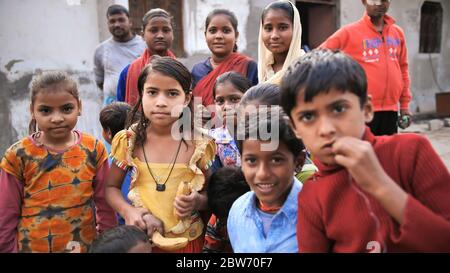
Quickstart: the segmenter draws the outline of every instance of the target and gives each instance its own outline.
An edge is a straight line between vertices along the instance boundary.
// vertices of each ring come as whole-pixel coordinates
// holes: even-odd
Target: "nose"
[[[155,103],[156,107],[163,108],[161,107],[165,107],[167,106],[167,102],[165,97],[162,95],[160,95],[156,97],[156,101]]]
[[[270,37],[272,40],[276,40],[279,39],[280,36],[279,33],[277,29],[273,29],[273,30]]]
[[[62,114],[58,113],[54,113],[51,117],[51,122],[54,123],[60,123],[64,121],[64,118]]]
[[[264,162],[260,162],[260,163],[257,168],[255,176],[256,181],[261,182],[265,182],[269,180],[270,180],[271,176],[270,168],[269,168],[268,164]]]
[[[156,38],[160,39],[164,38],[163,33],[162,31],[158,31],[156,35]]]
[[[331,119],[327,117],[322,117],[319,121],[319,136],[322,137],[328,138],[333,137],[336,133],[336,129]]]

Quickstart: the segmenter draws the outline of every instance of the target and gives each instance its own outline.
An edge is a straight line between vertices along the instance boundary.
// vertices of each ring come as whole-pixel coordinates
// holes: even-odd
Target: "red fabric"
[[[14,176],[1,169],[0,170],[0,206],[2,213],[0,213],[0,253],[16,253],[18,250],[18,238],[17,234],[18,232],[17,228],[19,221],[23,196],[23,184]]]
[[[128,70],[126,83],[126,87],[125,102],[133,106],[138,101],[139,95],[138,88],[137,84],[139,75],[143,68],[150,62],[151,58],[154,54],[147,49],[145,49],[144,54],[132,62]],[[166,55],[174,59],[177,58],[169,49]]]
[[[366,13],[363,18],[356,22],[343,27],[325,41],[320,47],[322,48],[337,49],[341,50],[350,56],[360,64],[361,64],[366,73],[368,81],[368,92],[372,97],[372,101],[375,111],[397,111],[400,103],[400,109],[408,109],[408,105],[411,100],[410,81],[408,69],[407,50],[404,34],[402,30],[399,26],[395,25],[395,21],[392,17],[385,15],[385,25],[381,35],[375,28],[370,18]]]
[[[234,71],[246,76],[247,72],[248,64],[251,59],[249,57],[242,55],[238,53],[233,53],[226,59],[217,67],[199,81],[193,91],[193,97],[202,97],[202,105],[206,106],[214,104],[213,90],[217,77],[226,72],[230,71]]]
[[[377,249],[377,243],[383,252],[450,252],[450,203],[448,199],[450,195],[450,173],[427,139],[421,136],[413,134],[406,134],[390,136],[373,136],[367,127],[364,139],[371,143],[382,166],[386,172],[408,195],[403,224],[399,225],[374,198],[357,187],[347,171],[343,168],[326,166],[316,161],[320,171],[304,184],[303,188],[298,197],[298,212],[297,237],[300,252],[370,252]],[[369,213],[373,210],[373,217]],[[380,225],[377,229],[377,220]],[[373,245],[372,241],[378,242]]]

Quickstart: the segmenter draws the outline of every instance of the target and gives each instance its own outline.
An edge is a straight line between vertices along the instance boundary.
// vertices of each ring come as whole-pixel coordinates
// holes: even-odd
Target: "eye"
[[[217,105],[223,105],[225,101],[223,98],[217,98],[215,101]]]
[[[300,115],[300,120],[301,122],[305,122],[306,123],[311,122],[313,121],[315,117],[313,113],[304,113]]]
[[[347,109],[348,108],[344,105],[340,104],[336,105],[335,105],[333,109],[333,112],[338,114],[341,113],[345,112]]]
[[[174,97],[179,95],[179,92],[177,91],[169,91],[169,93],[168,93],[170,97]]]
[[[223,31],[223,33],[228,34],[232,32],[233,31],[229,28],[224,28]]]
[[[50,109],[46,108],[42,108],[38,109],[38,112],[45,114],[46,114],[50,113]]]
[[[248,157],[244,159],[244,161],[246,164],[251,166],[256,164],[256,159],[252,157]]]
[[[64,106],[62,110],[64,111],[62,112],[68,113],[73,112],[71,111],[75,108],[72,106]]]
[[[165,33],[169,33],[173,30],[172,29],[168,27],[164,27],[166,28],[163,28],[163,32]]]
[[[158,32],[160,30],[158,28],[154,27],[153,27],[149,29],[150,32],[154,34]]]
[[[241,99],[240,97],[232,97],[231,100],[232,103],[239,103]]]
[[[209,29],[208,28],[208,32],[211,34],[215,34],[217,31],[218,30],[214,27],[213,27]]]
[[[146,93],[151,96],[155,96],[157,93],[157,91],[153,90],[147,90],[147,92]]]
[[[279,156],[275,157],[274,156],[271,160],[272,163],[276,164],[280,164],[284,162],[284,158]]]
[[[272,26],[270,25],[266,25],[265,27],[264,25],[264,30],[267,32],[271,32],[272,30]]]

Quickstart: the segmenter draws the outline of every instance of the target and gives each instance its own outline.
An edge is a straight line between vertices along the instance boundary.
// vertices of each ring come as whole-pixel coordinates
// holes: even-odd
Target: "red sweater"
[[[409,102],[411,101],[410,82],[408,70],[407,49],[404,34],[401,28],[395,24],[395,20],[386,14],[384,19],[385,25],[381,35],[375,28],[366,12],[363,18],[356,22],[343,27],[325,41],[320,47],[332,49],[340,49],[362,65],[366,73],[368,82],[368,92],[371,96],[375,111],[397,111],[400,102],[400,109],[408,109]]]
[[[450,252],[450,174],[443,162],[433,149],[428,140],[421,136],[413,134],[406,134],[390,136],[373,136],[367,128],[363,139],[371,143],[382,166],[386,172],[408,195],[403,224],[399,225],[372,196],[358,188],[346,169],[336,166],[325,166],[319,162],[315,162],[319,168],[319,172],[314,177],[304,184],[303,188],[298,197],[298,212],[297,237],[300,252],[374,252],[378,251],[387,252]]]

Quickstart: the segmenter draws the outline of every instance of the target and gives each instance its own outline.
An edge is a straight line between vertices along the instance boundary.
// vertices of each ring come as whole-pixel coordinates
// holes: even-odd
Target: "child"
[[[167,57],[154,57],[151,62],[141,73],[138,79],[139,98],[131,114],[131,119],[139,111],[144,112],[138,123],[133,125],[130,129],[119,132],[113,139],[111,156],[113,161],[108,179],[106,197],[111,206],[124,218],[127,225],[135,225],[146,231],[152,240],[156,231],[170,238],[184,238],[189,241],[186,247],[174,251],[179,252],[201,252],[203,245],[203,230],[204,226],[198,212],[207,209],[207,200],[206,193],[202,191],[207,173],[215,154],[215,146],[212,140],[206,139],[190,140],[189,131],[193,128],[185,128],[181,138],[171,134],[177,132],[176,126],[181,122],[181,115],[183,108],[188,106],[191,98],[190,90],[191,82],[191,76],[186,67],[174,59]],[[134,206],[129,205],[122,196],[120,190],[125,173],[129,168],[132,172],[132,180],[128,196]],[[178,194],[184,191],[185,184],[189,185],[188,194],[184,195]],[[163,252],[163,249],[155,248],[153,252]]]
[[[151,253],[151,245],[147,234],[135,226],[118,226],[103,233],[98,236],[93,242],[89,250],[89,253]]]
[[[170,51],[174,38],[173,33],[172,17],[168,12],[162,9],[156,8],[157,9],[152,9],[145,14],[142,20],[143,22],[143,37],[147,45],[147,47],[141,57],[140,57],[124,68],[120,75],[117,90],[117,101],[124,101],[133,106],[134,106],[138,99],[139,93],[138,95],[137,83],[138,77],[141,71],[149,62],[153,55],[166,56],[173,58],[176,56]]]
[[[257,64],[247,56],[237,53],[236,41],[239,35],[238,28],[238,22],[235,15],[231,11],[223,9],[215,9],[207,16],[205,24],[205,36],[208,47],[213,55],[204,61],[195,65],[192,70],[193,82],[195,87],[193,90],[193,97],[201,97],[203,106],[208,106],[214,104],[213,88],[215,84],[217,77],[226,72],[231,71],[235,71],[242,75],[246,76],[254,85],[258,83],[257,74]]]
[[[103,129],[102,133],[103,137],[108,144],[111,145],[112,140],[117,133],[125,128],[126,125],[127,117],[131,111],[131,107],[129,104],[122,102],[114,102],[109,105],[105,107],[101,110],[99,119]],[[128,197],[127,197],[130,185],[130,176],[128,172],[127,174],[121,188],[123,197],[129,202]],[[118,215],[118,219],[119,225],[124,225],[125,223],[124,219]]]
[[[113,211],[104,200],[104,179],[109,170],[106,151],[102,143],[89,135],[73,130],[81,113],[81,105],[76,84],[65,72],[51,71],[37,76],[31,83],[31,101],[30,108],[32,119],[30,123],[30,135],[14,144],[6,152],[0,164],[0,252],[65,252],[67,245],[77,245],[80,251],[86,252],[97,232],[101,232],[116,225],[116,218]]]
[[[258,122],[254,123],[246,122],[243,140],[238,141],[242,156],[242,170],[246,180],[252,191],[245,194],[237,199],[230,210],[227,225],[228,233],[234,252],[239,253],[244,252],[261,253],[284,252],[298,252],[296,236],[297,212],[297,196],[303,186],[294,176],[294,172],[297,165],[302,165],[299,159],[304,148],[302,142],[295,137],[288,124],[286,115],[279,111],[279,107],[272,107],[266,112],[258,111],[256,115]],[[267,149],[266,145],[270,143],[275,144],[274,149]]]
[[[203,253],[231,253],[232,251],[231,245],[227,233],[226,225],[229,211],[233,203],[236,199],[250,190],[248,185],[240,168],[234,167],[223,167],[212,174],[208,182],[207,190],[209,207],[213,214],[208,223],[205,238],[205,243],[203,249]]]
[[[301,43],[302,29],[298,10],[292,2],[283,0],[284,1],[276,1],[268,5],[264,10],[262,14],[259,36],[258,47],[258,78],[261,83],[267,82],[279,85],[282,77],[289,65],[297,58],[305,53],[301,48]]]
[[[300,252],[450,252],[450,203],[447,198],[450,194],[450,174],[442,161],[425,138],[415,134],[406,134],[390,136],[374,136],[365,124],[371,120],[373,113],[371,102],[367,95],[367,81],[363,68],[355,61],[343,53],[319,50],[309,53],[292,64],[282,81],[282,105],[291,118],[296,133],[315,157],[315,162],[319,169],[319,173],[306,183],[299,197],[297,236]]]
[[[240,158],[240,154],[235,140],[235,136],[237,124],[237,108],[242,97],[251,85],[250,81],[245,77],[236,72],[232,71],[223,74],[217,78],[213,91],[216,107],[222,122],[220,123],[222,126],[210,130],[208,134],[215,140],[217,151],[216,160],[217,164],[214,164],[214,169],[223,166],[241,166]]]
[[[242,110],[241,111],[242,116],[250,112],[261,105],[269,106],[273,106],[280,105],[281,99],[281,94],[278,85],[273,84],[269,83],[264,83],[253,87],[248,90],[244,95],[241,100],[240,106]],[[310,177],[317,171],[317,167],[313,164],[308,156],[306,151],[300,155],[305,157],[300,161],[305,164],[297,166],[295,173],[296,178],[301,182],[305,181]]]

